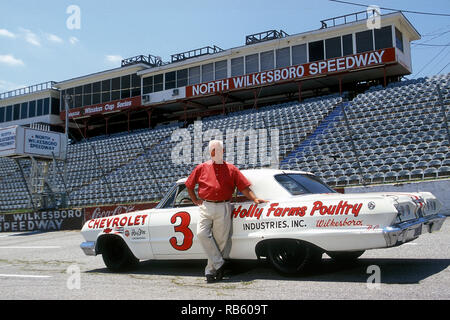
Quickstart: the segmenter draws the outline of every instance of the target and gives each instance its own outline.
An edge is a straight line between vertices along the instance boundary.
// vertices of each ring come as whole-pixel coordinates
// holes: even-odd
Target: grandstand
[[[246,46],[227,50],[195,50],[172,56],[177,58],[168,63],[141,58],[124,60],[119,68],[55,83],[46,91],[2,95],[0,101],[0,127],[14,124],[15,105],[19,113],[17,120],[33,122],[34,102],[49,96],[48,118],[44,121],[56,130],[63,131],[67,109],[71,142],[68,146],[66,163],[54,160],[50,168],[56,172],[65,171],[67,179],[61,174],[55,174],[51,183],[67,191],[67,206],[76,208],[102,205],[157,202],[178,178],[188,175],[195,166],[195,161],[175,165],[171,160],[171,151],[178,142],[171,139],[175,129],[187,129],[191,138],[195,139],[195,121],[201,121],[203,131],[214,129],[224,133],[228,130],[277,129],[279,137],[278,163],[281,169],[312,171],[333,187],[341,187],[446,179],[450,178],[450,158],[447,114],[450,108],[450,74],[402,81],[403,76],[411,73],[410,42],[421,38],[401,12],[382,16],[382,28],[372,33],[367,49],[363,45],[367,30],[362,20],[291,36],[284,32],[268,32],[266,39],[260,34],[246,37]],[[32,163],[26,159],[0,158],[0,213],[33,210],[25,177],[31,175]],[[395,51],[394,58],[361,68],[299,77],[300,66],[313,70],[311,64],[325,61],[328,67],[341,64],[339,57],[351,57],[356,60],[366,52],[382,55]],[[249,160],[259,150],[247,140],[245,144],[227,153],[245,154],[245,161],[235,164],[241,169],[271,166],[258,157],[256,163]],[[294,78],[262,83],[262,79],[275,78],[277,70],[293,74]],[[339,39],[339,53],[333,56],[327,48]],[[351,52],[345,52],[346,35],[352,35]],[[305,37],[311,46],[305,52],[304,61],[300,59]],[[196,159],[195,149],[191,147],[188,159]],[[67,106],[62,102],[67,95],[73,96]],[[289,47],[288,61],[283,63],[285,49]],[[322,42],[322,54],[313,49]],[[255,68],[252,59],[255,55],[259,57]],[[54,118],[56,105],[59,110],[59,117]],[[232,85],[242,80],[242,88]],[[210,65],[213,76],[206,74]],[[209,141],[202,141],[201,151]],[[59,101],[55,97],[55,89],[59,94]],[[21,110],[29,110],[26,117]]]

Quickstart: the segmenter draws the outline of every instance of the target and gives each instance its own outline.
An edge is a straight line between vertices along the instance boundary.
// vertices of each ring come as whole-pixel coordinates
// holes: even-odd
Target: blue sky
[[[0,92],[52,80],[60,81],[120,66],[120,59],[142,54],[151,54],[162,57],[164,61],[169,61],[172,54],[210,45],[216,45],[224,49],[240,46],[245,43],[245,35],[273,29],[285,30],[289,35],[320,28],[320,20],[366,9],[361,7],[321,0],[306,1],[300,0],[244,0],[210,1],[202,0],[180,1],[155,1],[133,0],[122,1],[52,0],[31,1],[17,0],[12,1],[0,0]],[[450,72],[450,47],[414,45],[413,50],[413,78],[424,76]],[[441,45],[450,43],[450,17],[422,15],[404,13],[423,37],[420,43]],[[354,2],[398,9],[442,13],[450,13],[450,0],[418,1],[379,1],[355,0]],[[68,29],[67,22],[73,15],[66,11],[73,4],[80,8],[80,29]]]

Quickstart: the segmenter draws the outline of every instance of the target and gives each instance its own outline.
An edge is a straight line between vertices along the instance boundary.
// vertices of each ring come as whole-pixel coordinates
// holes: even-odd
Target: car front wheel
[[[297,240],[284,239],[282,240],[273,240],[268,243],[268,259],[276,271],[285,276],[293,276],[310,270],[312,266],[321,261],[322,251],[310,244]]]
[[[139,261],[132,253],[129,249],[125,242],[122,239],[115,237],[110,238],[103,244],[102,255],[103,260],[108,269],[115,272],[125,271],[130,269],[137,265]]]

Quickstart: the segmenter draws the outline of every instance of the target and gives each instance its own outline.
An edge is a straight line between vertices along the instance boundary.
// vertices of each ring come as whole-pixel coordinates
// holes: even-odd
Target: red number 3
[[[174,232],[181,232],[184,236],[182,244],[178,246],[176,237],[169,238],[170,243],[174,249],[181,251],[185,251],[191,248],[193,241],[193,234],[189,227],[190,222],[191,218],[188,212],[179,212],[175,214],[171,217],[171,224],[175,224],[178,217],[181,219],[181,223],[177,226],[174,226]]]

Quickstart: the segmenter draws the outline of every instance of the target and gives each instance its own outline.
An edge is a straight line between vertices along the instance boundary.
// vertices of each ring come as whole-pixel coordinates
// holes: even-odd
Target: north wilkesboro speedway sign
[[[84,214],[83,209],[68,209],[66,210],[55,210],[39,211],[26,213],[4,214],[0,214],[0,232],[12,232],[35,231],[49,231],[72,230],[80,230],[84,222]]]
[[[386,48],[388,49],[379,50],[357,54],[315,62],[260,72],[198,84],[192,85],[186,87],[186,97],[192,97],[213,94],[224,91],[229,91],[267,85],[316,77],[371,67],[396,62],[396,53],[394,48]]]

